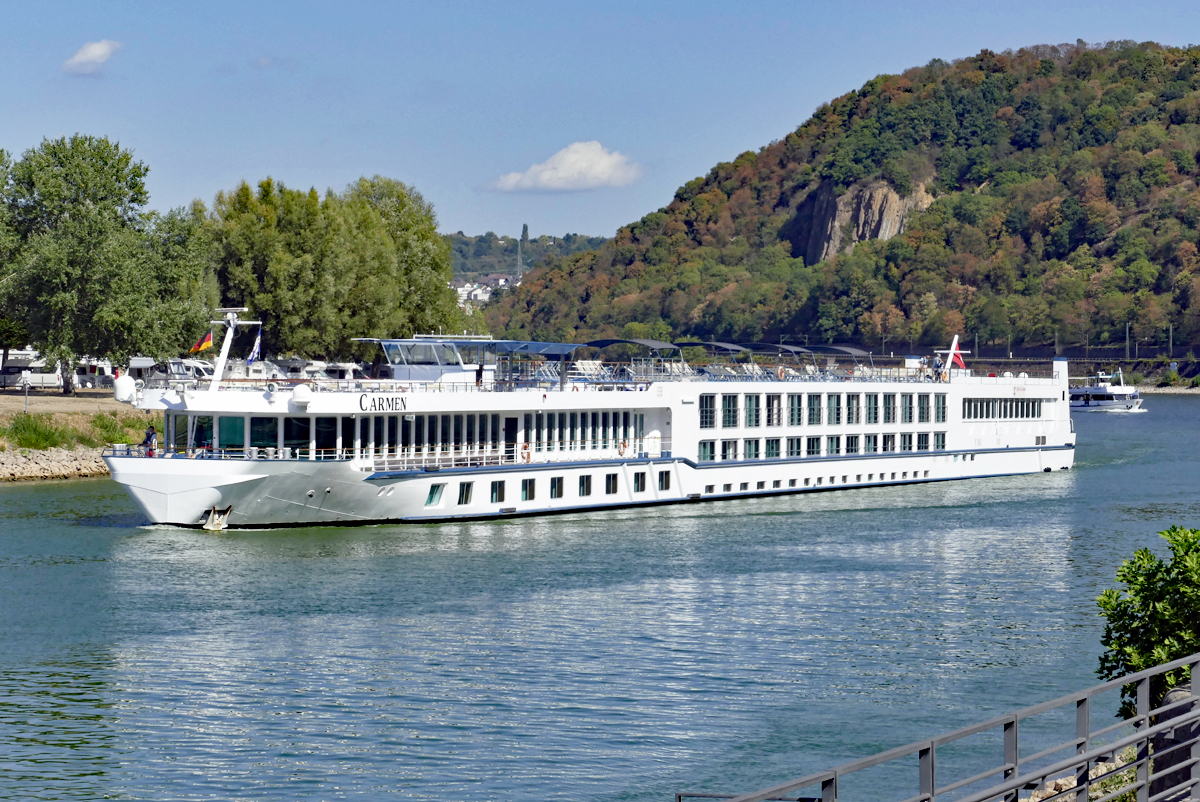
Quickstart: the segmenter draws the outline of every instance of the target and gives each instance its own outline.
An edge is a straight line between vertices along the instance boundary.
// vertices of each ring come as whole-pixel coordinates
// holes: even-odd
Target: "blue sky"
[[[611,235],[616,228],[668,203],[676,188],[722,161],[780,138],[804,121],[818,105],[876,76],[928,62],[1032,44],[1127,39],[1181,45],[1200,40],[1200,3],[980,3],[892,2],[790,3],[620,2],[597,3],[193,3],[7,3],[0,35],[0,147],[16,155],[46,138],[77,132],[114,137],[148,164],[152,207],[165,210],[268,175],[296,188],[340,189],[360,175],[382,174],[412,184],[434,203],[442,231],[518,233],[525,222],[533,233]]]

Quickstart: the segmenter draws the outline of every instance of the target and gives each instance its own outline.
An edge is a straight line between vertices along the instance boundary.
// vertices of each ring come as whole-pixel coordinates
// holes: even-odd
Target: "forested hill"
[[[898,75],[884,75],[820,108],[799,129],[755,152],[747,152],[683,186],[667,206],[622,229],[599,250],[554,260],[486,309],[493,333],[578,341],[608,335],[698,337],[745,342],[806,334],[814,341],[943,341],[954,332],[1023,344],[1064,343],[1123,340],[1127,321],[1141,338],[1165,338],[1168,324],[1175,324],[1175,342],[1200,341],[1200,261],[1197,256],[1200,197],[1196,154],[1200,148],[1200,51],[1120,41],[1092,47],[1082,44],[1036,47],[998,54],[989,51],[952,63],[936,60]]]
[[[499,236],[490,231],[480,236],[470,236],[460,232],[443,236],[451,250],[454,274],[459,275],[483,275],[491,273],[515,274],[517,270],[518,240],[508,236]],[[598,248],[606,242],[606,238],[567,233],[564,237],[542,235],[531,239],[528,234],[528,226],[524,226],[520,241],[521,261],[524,270],[552,259]]]

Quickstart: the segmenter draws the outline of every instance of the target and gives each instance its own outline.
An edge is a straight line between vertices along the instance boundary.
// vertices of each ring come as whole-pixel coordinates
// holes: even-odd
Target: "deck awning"
[[[642,346],[650,349],[659,351],[666,350],[677,350],[679,346],[671,343],[650,339],[638,339],[603,339],[591,341],[583,344],[589,347],[600,348],[604,348],[616,344],[629,344]]]

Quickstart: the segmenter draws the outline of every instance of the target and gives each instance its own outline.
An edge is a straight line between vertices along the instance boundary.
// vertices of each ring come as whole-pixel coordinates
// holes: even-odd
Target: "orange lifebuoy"
[[[776,373],[778,380],[782,380],[786,377],[786,372],[785,367],[781,365],[777,367]]]
[[[531,457],[530,446],[528,442],[527,442],[522,445],[521,452],[523,460],[527,464],[531,462]]]
[[[620,456],[624,456],[628,445],[628,440],[622,440],[618,446],[618,452]]]

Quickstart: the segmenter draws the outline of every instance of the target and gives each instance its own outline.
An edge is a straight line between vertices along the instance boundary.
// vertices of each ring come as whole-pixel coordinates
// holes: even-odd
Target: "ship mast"
[[[214,310],[218,313],[223,313],[223,320],[209,322],[213,325],[223,325],[227,328],[222,344],[221,350],[214,367],[214,375],[208,388],[208,392],[217,392],[228,358],[229,352],[234,335],[238,326],[262,325],[260,321],[244,321],[239,319],[238,314],[248,312],[248,308],[222,308]]]

